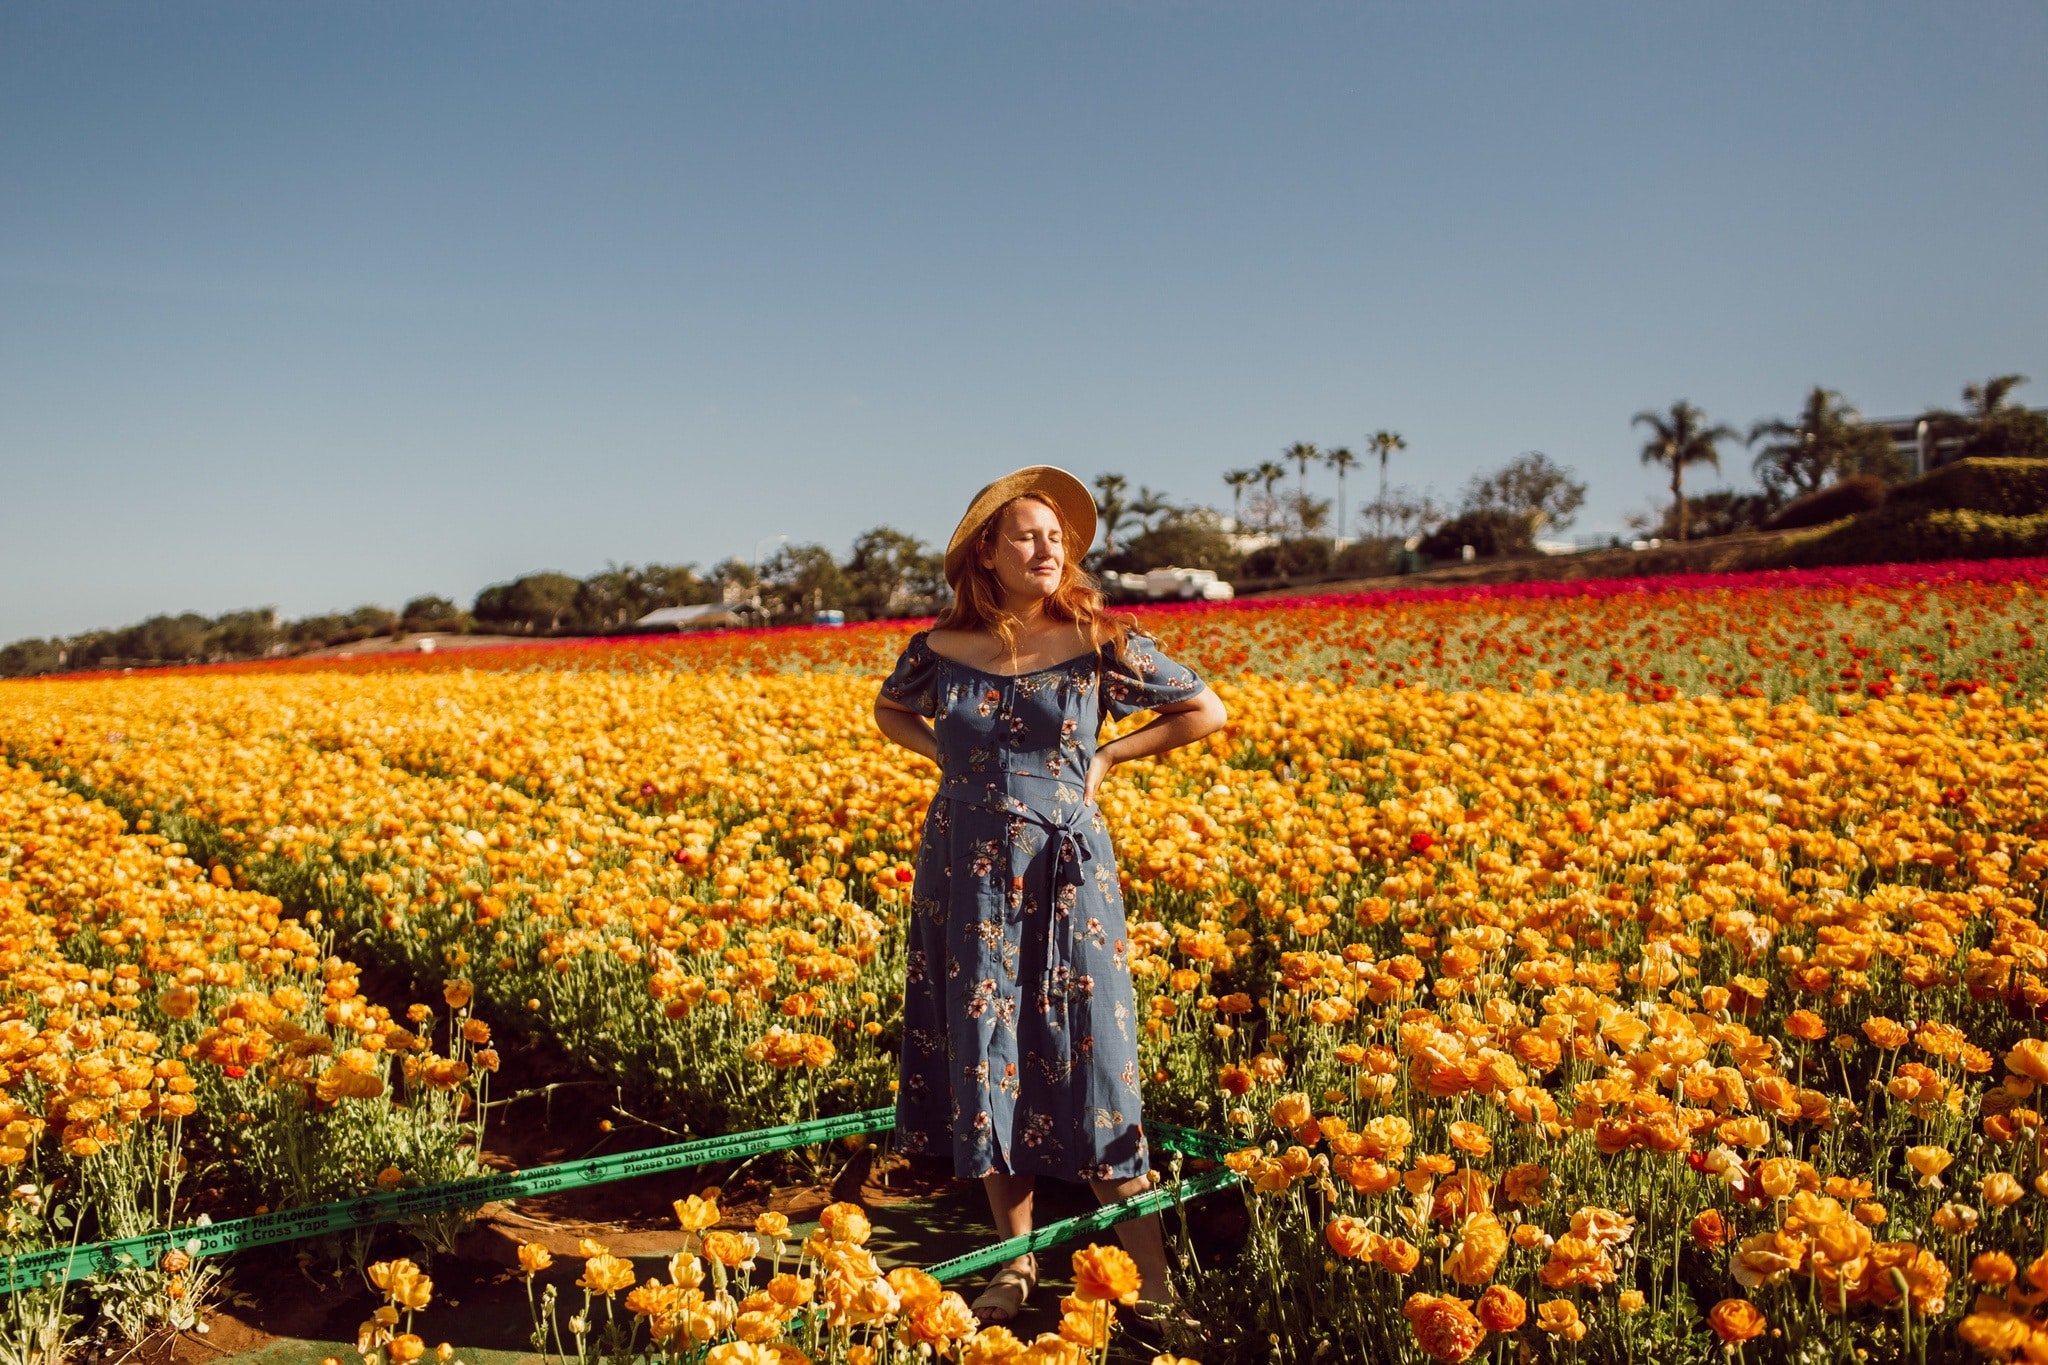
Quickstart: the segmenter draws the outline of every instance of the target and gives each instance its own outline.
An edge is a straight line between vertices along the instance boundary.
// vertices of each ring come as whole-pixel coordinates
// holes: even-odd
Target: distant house
[[[711,603],[661,608],[650,612],[633,622],[633,627],[638,630],[683,630],[701,628],[738,626],[747,621],[743,610],[748,604],[742,603]]]
[[[1967,428],[1975,424],[1966,422],[1965,429],[1938,437],[1932,423],[1923,417],[1867,419],[1867,425],[1883,430],[1891,441],[1894,451],[1905,460],[1917,476],[1956,460],[1968,438]],[[2048,416],[2048,408],[2032,410]]]

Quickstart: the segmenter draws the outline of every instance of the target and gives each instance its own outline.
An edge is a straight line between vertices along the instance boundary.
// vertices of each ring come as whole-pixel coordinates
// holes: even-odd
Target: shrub
[[[1785,529],[1816,526],[1874,510],[1885,503],[1887,494],[1884,482],[1875,475],[1857,473],[1793,501],[1781,509],[1765,523],[1767,529]]]
[[[1328,573],[1332,562],[1329,542],[1320,538],[1293,538],[1252,551],[1245,556],[1239,569],[1239,576],[1251,579]]]
[[[1699,540],[1761,529],[1781,504],[1780,496],[1772,491],[1752,492],[1718,489],[1687,497],[1688,539]],[[1649,533],[1663,540],[1676,540],[1676,508],[1674,504],[1666,507],[1659,525]]]
[[[1338,554],[1333,567],[1337,573],[1362,577],[1394,574],[1399,569],[1403,553],[1403,540],[1396,537],[1365,537],[1347,544]]]
[[[1126,572],[1141,572],[1164,565],[1209,569],[1228,577],[1237,571],[1241,558],[1212,514],[1201,508],[1196,512],[1174,516],[1132,538],[1117,555],[1106,557],[1101,567]]]
[[[1963,455],[1968,457],[2048,460],[2048,414],[2025,408],[2006,408],[1980,421],[1963,446]]]
[[[1435,559],[1459,559],[1464,545],[1471,544],[1480,558],[1528,552],[1534,543],[1528,518],[1497,510],[1474,510],[1459,515],[1428,534],[1419,546],[1422,553]]]
[[[1966,509],[1928,508],[1910,503],[1894,503],[1866,515],[1843,521],[1796,540],[1783,549],[1781,563],[1789,567],[1958,559],[1983,559],[2048,554],[2048,511],[2019,517]]]
[[[2012,516],[2028,516],[2048,510],[2048,461],[2017,458],[1992,459],[1968,458],[1937,468],[1920,478],[1890,490],[1890,502],[1915,504],[1926,510],[1944,509],[1969,510]]]

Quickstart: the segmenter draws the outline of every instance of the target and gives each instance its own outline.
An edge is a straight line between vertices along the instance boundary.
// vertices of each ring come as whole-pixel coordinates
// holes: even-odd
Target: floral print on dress
[[[975,1178],[993,1171],[1077,1180],[1129,1178],[1150,1169],[1142,1127],[1127,926],[1113,847],[1102,811],[1081,795],[1103,723],[1200,694],[1203,679],[1165,654],[1150,635],[1134,629],[1126,642],[1020,675],[991,674],[931,651],[926,630],[913,634],[880,692],[935,722],[940,770],[939,790],[924,816],[912,887],[896,1143],[905,1152],[951,1157],[956,1176]]]

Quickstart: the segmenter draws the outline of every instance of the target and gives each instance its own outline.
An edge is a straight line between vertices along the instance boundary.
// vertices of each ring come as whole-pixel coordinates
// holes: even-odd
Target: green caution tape
[[[463,1180],[416,1190],[387,1192],[216,1223],[197,1224],[136,1237],[76,1247],[61,1247],[7,1258],[0,1274],[0,1292],[9,1293],[157,1263],[173,1247],[195,1258],[269,1244],[290,1242],[383,1223],[678,1170],[894,1128],[895,1108],[885,1107],[780,1127],[683,1142],[640,1151]]]
[[[1048,1224],[1027,1233],[928,1267],[928,1273],[942,1282],[971,1275],[1031,1252],[1058,1244],[1083,1233],[1103,1230],[1124,1221],[1158,1212],[1240,1182],[1242,1177],[1225,1167],[1174,1183],[1166,1184],[1138,1196]]]
[[[1240,1149],[1248,1144],[1178,1124],[1149,1119],[1144,1126],[1147,1134],[1154,1144],[1195,1157],[1208,1160],[1221,1160],[1232,1151]]]
[[[157,1264],[173,1248],[195,1258],[265,1245],[290,1242],[397,1221],[700,1166],[859,1135],[892,1131],[896,1109],[884,1107],[780,1127],[688,1141],[640,1151],[457,1181],[416,1190],[386,1192],[215,1223],[196,1224],[130,1238],[6,1257],[0,1273],[0,1294]],[[1164,1208],[1178,1197],[1197,1197],[1238,1179],[1232,1172],[1220,1171],[1068,1219],[932,1269],[939,1278],[957,1277],[1063,1239]],[[1159,1145],[1205,1159],[1219,1159],[1233,1144],[1198,1130],[1156,1121],[1147,1125]]]

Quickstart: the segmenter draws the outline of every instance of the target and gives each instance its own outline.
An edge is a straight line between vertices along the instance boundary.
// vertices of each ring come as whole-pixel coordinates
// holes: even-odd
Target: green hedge
[[[1786,567],[1816,567],[1832,565],[1976,558],[1999,558],[2048,554],[2048,510],[2021,516],[1896,501],[1863,516],[1844,519],[1787,542],[1780,550],[1779,562]]]
[[[1943,466],[1918,479],[1892,488],[1887,499],[1888,505],[1913,504],[1924,510],[1966,510],[2012,517],[2025,517],[2048,511],[2048,461],[2013,458],[1987,459],[1971,458]]]

